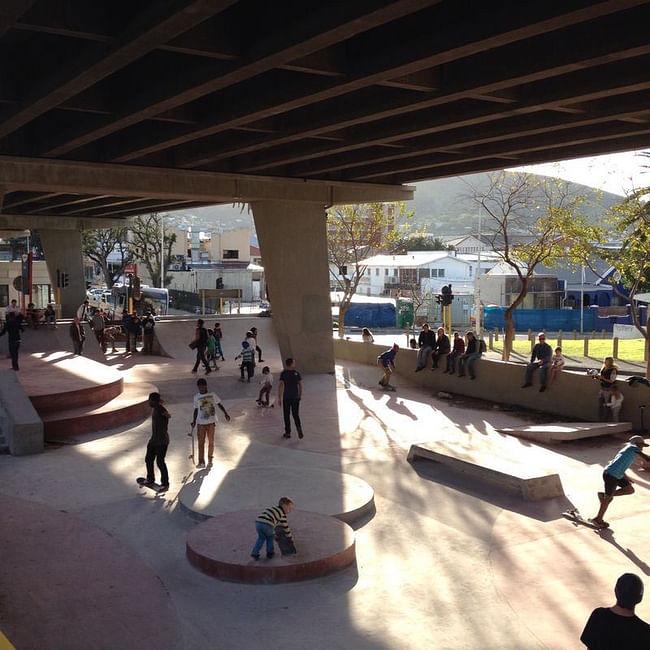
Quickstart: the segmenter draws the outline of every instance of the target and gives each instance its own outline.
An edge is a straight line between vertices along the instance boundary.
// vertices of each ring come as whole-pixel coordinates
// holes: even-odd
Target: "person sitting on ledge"
[[[610,399],[612,389],[615,386],[618,369],[614,362],[613,357],[606,357],[598,375],[593,375],[593,378],[600,381],[600,387],[598,399],[599,417],[601,421],[606,421],[608,417],[609,413],[606,406]]]
[[[281,497],[277,506],[273,506],[265,509],[256,519],[255,526],[258,538],[252,550],[251,555],[255,560],[259,560],[261,547],[266,543],[266,555],[270,560],[274,555],[274,537],[277,527],[279,536],[292,541],[293,537],[287,521],[287,516],[292,510],[294,506],[294,502],[288,497]]]
[[[436,345],[436,337],[434,332],[430,328],[428,324],[424,323],[418,338],[418,345],[419,349],[417,357],[417,362],[415,372],[418,372],[424,369],[426,365],[428,354],[433,351]]]
[[[476,378],[473,369],[474,363],[481,358],[482,354],[479,341],[471,330],[466,333],[467,343],[466,352],[460,356],[458,376],[463,378],[465,374],[465,367],[467,367],[467,371],[471,380]]]
[[[365,327],[363,328],[362,329],[362,341],[365,343],[374,343],[374,338],[369,328]]]
[[[465,348],[465,342],[457,330],[453,335],[453,347],[451,353],[447,357],[445,373],[455,374],[456,368],[456,360],[464,354]]]
[[[547,375],[552,361],[553,351],[550,345],[546,341],[545,333],[541,332],[538,335],[538,342],[533,348],[530,361],[526,366],[524,383],[521,388],[526,388],[532,386],[532,375],[535,370],[541,369],[540,378],[540,392],[546,391]]]
[[[581,642],[591,650],[618,648],[628,650],[644,650],[650,647],[650,625],[635,615],[635,607],[642,601],[644,588],[641,578],[634,574],[627,573],[620,576],[615,585],[616,604],[610,608],[599,607],[592,612],[580,637]]]
[[[432,371],[438,367],[439,362],[441,355],[448,355],[450,352],[450,343],[449,338],[445,333],[444,328],[440,327],[437,330],[437,336],[435,348],[432,352]]]

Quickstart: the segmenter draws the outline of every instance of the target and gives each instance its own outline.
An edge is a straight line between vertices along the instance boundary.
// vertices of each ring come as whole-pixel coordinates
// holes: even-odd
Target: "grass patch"
[[[624,361],[639,362],[644,362],[644,339],[627,339],[619,341],[618,358]],[[589,358],[602,359],[607,356],[612,356],[613,344],[612,339],[591,339],[589,343]],[[561,347],[563,356],[571,358],[584,358],[584,345],[582,340],[563,339]],[[525,340],[516,340],[513,347],[514,351],[525,356],[530,354],[530,342]],[[499,341],[494,343],[494,351],[502,352],[503,347],[502,336]],[[557,345],[557,339],[547,338],[546,342],[554,349]]]

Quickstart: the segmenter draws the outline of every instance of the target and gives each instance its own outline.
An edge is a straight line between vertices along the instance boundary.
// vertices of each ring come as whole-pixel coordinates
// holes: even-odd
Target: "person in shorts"
[[[194,406],[193,419],[191,425],[193,429],[198,422],[197,440],[198,438],[198,462],[197,467],[201,468],[205,467],[205,458],[204,451],[206,436],[208,440],[208,467],[212,466],[214,446],[214,440],[216,421],[216,408],[218,407],[224,414],[226,421],[230,421],[230,417],[218,396],[213,392],[208,392],[207,382],[203,377],[197,381],[198,392],[194,397]]]
[[[607,465],[603,473],[604,491],[598,493],[600,504],[599,512],[595,517],[588,519],[592,523],[601,527],[609,526],[603,518],[606,511],[614,497],[629,495],[635,492],[631,480],[625,474],[639,455],[650,466],[650,456],[642,452],[642,448],[649,447],[641,435],[633,435],[628,442]]]
[[[390,379],[395,367],[395,358],[399,350],[399,346],[396,342],[389,350],[387,350],[377,357],[377,362],[383,371],[383,375],[379,382],[378,382],[380,386],[385,387],[390,386]]]

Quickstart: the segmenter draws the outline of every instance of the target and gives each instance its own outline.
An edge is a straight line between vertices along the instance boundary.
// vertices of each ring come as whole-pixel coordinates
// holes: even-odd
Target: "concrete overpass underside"
[[[299,231],[321,256],[324,251],[324,206],[335,203],[408,199],[413,191],[403,183],[518,165],[650,146],[650,1],[635,0],[568,0],[561,2],[430,0],[281,1],[253,0],[9,0],[0,6],[0,226],[78,229],[79,218],[94,226],[146,213],[238,201],[252,204],[265,260],[277,278],[269,278],[272,295],[289,282],[296,267],[285,262],[302,244],[292,234]],[[299,297],[302,322],[314,326],[328,279],[324,259],[302,281],[316,288]],[[288,214],[287,229],[273,226]]]

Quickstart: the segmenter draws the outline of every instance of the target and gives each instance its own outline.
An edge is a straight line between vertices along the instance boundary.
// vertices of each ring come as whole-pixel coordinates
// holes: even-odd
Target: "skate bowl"
[[[192,518],[204,520],[229,512],[252,508],[258,511],[276,503],[281,496],[287,496],[293,499],[301,510],[332,517],[349,524],[353,523],[374,512],[374,491],[368,483],[352,475],[325,469],[272,466],[268,467],[248,467],[226,470],[214,468],[199,481],[188,482],[179,492],[179,504]]]
[[[266,549],[262,548],[259,561],[250,556],[257,537],[254,524],[260,509],[247,509],[216,516],[196,526],[188,535],[186,541],[186,555],[191,564],[208,575],[224,581],[259,584],[274,584],[319,578],[352,565],[356,562],[354,531],[346,524],[335,518],[301,510],[294,510],[288,518],[297,549],[296,555],[281,556],[276,542],[274,558],[266,559]]]

